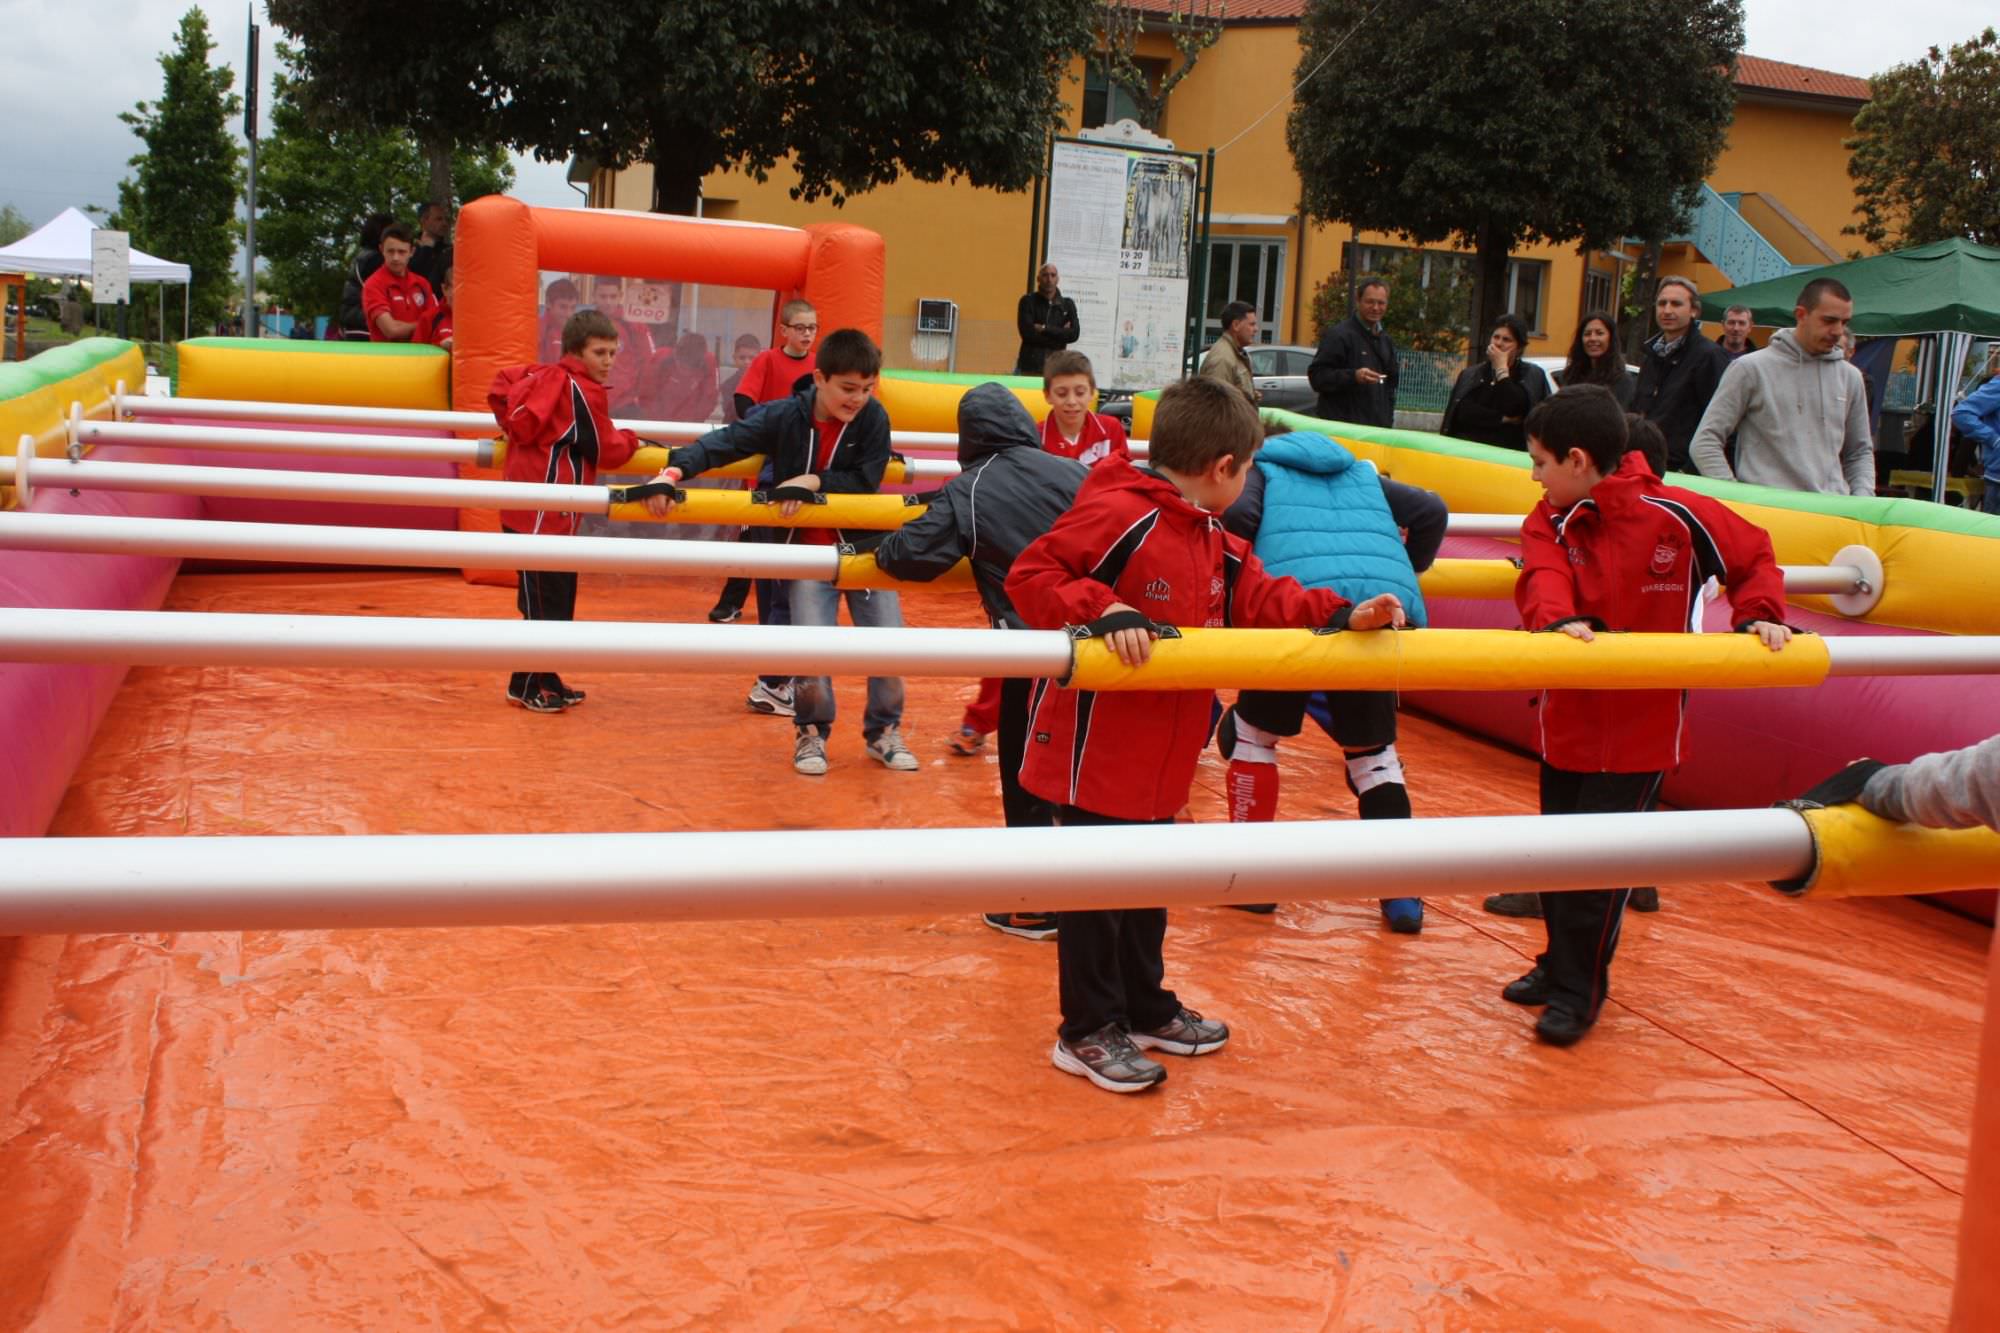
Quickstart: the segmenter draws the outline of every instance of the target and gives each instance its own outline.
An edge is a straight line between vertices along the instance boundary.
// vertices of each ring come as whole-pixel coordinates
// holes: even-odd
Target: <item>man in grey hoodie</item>
[[[1702,475],[1792,490],[1859,495],[1874,495],[1875,469],[1865,382],[1860,371],[1844,358],[1841,342],[1852,314],[1852,296],[1839,281],[1822,277],[1805,285],[1795,309],[1796,328],[1777,332],[1766,347],[1732,362],[1724,374],[1691,442],[1690,457]],[[1736,440],[1733,472],[1724,445],[1733,433]]]
[[[1887,765],[1871,759],[1859,760],[1811,789],[1792,804],[1809,807],[1856,802],[1885,819],[1941,828],[2000,827],[2000,735],[1973,746],[1921,756],[1905,764]]]

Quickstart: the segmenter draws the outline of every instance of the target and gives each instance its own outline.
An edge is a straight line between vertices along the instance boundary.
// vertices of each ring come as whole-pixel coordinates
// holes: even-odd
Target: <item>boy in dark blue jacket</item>
[[[802,383],[790,397],[757,406],[740,420],[671,452],[669,465],[658,478],[675,482],[752,455],[766,455],[781,517],[792,518],[802,502],[796,493],[871,494],[878,492],[890,455],[890,423],[886,410],[872,397],[881,366],[880,351],[860,329],[840,329],[826,336],[818,348],[811,385]],[[794,626],[833,626],[843,597],[856,627],[901,627],[899,598],[892,590],[839,589],[832,581],[794,580],[786,584]],[[829,678],[799,677],[794,681],[795,770],[803,775],[822,776],[828,768],[825,744],[835,717],[835,702]],[[894,771],[914,771],[919,765],[899,735],[905,692],[900,678],[870,677],[863,733],[869,755]],[[784,543],[873,545],[880,534],[817,528],[782,528]],[[671,511],[671,500],[649,500],[656,514]]]

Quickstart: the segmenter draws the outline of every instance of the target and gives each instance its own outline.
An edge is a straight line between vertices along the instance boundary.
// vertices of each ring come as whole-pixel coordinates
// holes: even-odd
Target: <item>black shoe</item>
[[[545,713],[559,713],[565,711],[570,706],[563,696],[554,690],[544,686],[516,700],[518,704],[530,712]]]
[[[739,620],[742,614],[742,608],[719,604],[707,613],[707,618],[710,622],[721,624],[733,623]]]
[[[1547,1044],[1564,1047],[1575,1044],[1589,1031],[1594,1023],[1564,1005],[1551,1004],[1536,1023],[1536,1036]]]
[[[1543,968],[1538,963],[1531,971],[1506,985],[1501,992],[1502,998],[1511,1003],[1527,1006],[1538,1006],[1548,1004],[1550,996],[1548,980]]]
[[[573,689],[562,682],[559,676],[551,675],[545,679],[545,687],[561,697],[566,707],[574,707],[583,703],[587,697],[585,691]]]
[[[1000,932],[1031,940],[1043,940],[1055,938],[1058,933],[1057,917],[1050,913],[1030,912],[984,913],[983,918],[986,924]]]
[[[1248,904],[1228,904],[1236,910],[1252,913],[1268,915],[1276,912],[1276,903],[1250,903]]]
[[[1486,897],[1483,906],[1487,913],[1511,917],[1539,919],[1543,916],[1539,893],[1504,893]]]
[[[1646,913],[1654,913],[1660,910],[1658,891],[1656,887],[1641,887],[1630,890],[1627,907],[1631,910]]]

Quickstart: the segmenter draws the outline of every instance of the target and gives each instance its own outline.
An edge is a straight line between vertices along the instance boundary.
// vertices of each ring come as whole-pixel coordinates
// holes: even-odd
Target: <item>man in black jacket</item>
[[[1041,376],[1048,355],[1075,342],[1081,334],[1075,302],[1060,294],[1058,269],[1053,263],[1045,263],[1038,272],[1036,290],[1022,296],[1017,307],[1017,326],[1021,341],[1015,371],[1018,375]]]
[[[927,512],[885,536],[874,552],[877,565],[898,580],[925,582],[938,578],[964,557],[971,561],[976,587],[995,628],[1025,629],[1003,586],[1014,560],[1067,510],[1088,470],[1082,463],[1042,450],[1040,430],[1021,402],[1001,384],[987,383],[969,389],[958,409],[960,474],[931,496]],[[1026,744],[1032,681],[1021,677],[1002,680],[998,738],[1003,813],[1007,827],[1048,827],[1052,822],[1051,807],[1021,787],[1018,776]],[[999,930],[1029,938],[1048,938],[1056,932],[1053,915],[1044,912],[989,913],[985,920]],[[1125,466],[1114,458],[1101,466]]]
[[[1358,288],[1354,312],[1325,332],[1308,371],[1308,382],[1318,395],[1313,415],[1326,419],[1391,428],[1399,379],[1397,354],[1382,324],[1389,302],[1389,286],[1379,278],[1368,278]]]
[[[1659,281],[1654,314],[1661,333],[1647,344],[1630,410],[1658,424],[1668,446],[1668,470],[1689,473],[1696,471],[1689,458],[1689,446],[1709,402],[1730,362],[1729,354],[1701,333],[1698,322],[1699,294],[1692,281],[1673,275]]]

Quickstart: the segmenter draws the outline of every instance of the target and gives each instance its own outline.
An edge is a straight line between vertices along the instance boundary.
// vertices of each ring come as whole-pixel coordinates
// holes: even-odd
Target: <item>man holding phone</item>
[[[1357,291],[1353,313],[1326,331],[1308,371],[1308,382],[1318,395],[1313,415],[1326,419],[1392,428],[1399,373],[1396,351],[1383,325],[1389,302],[1389,285],[1378,277],[1363,279]]]

